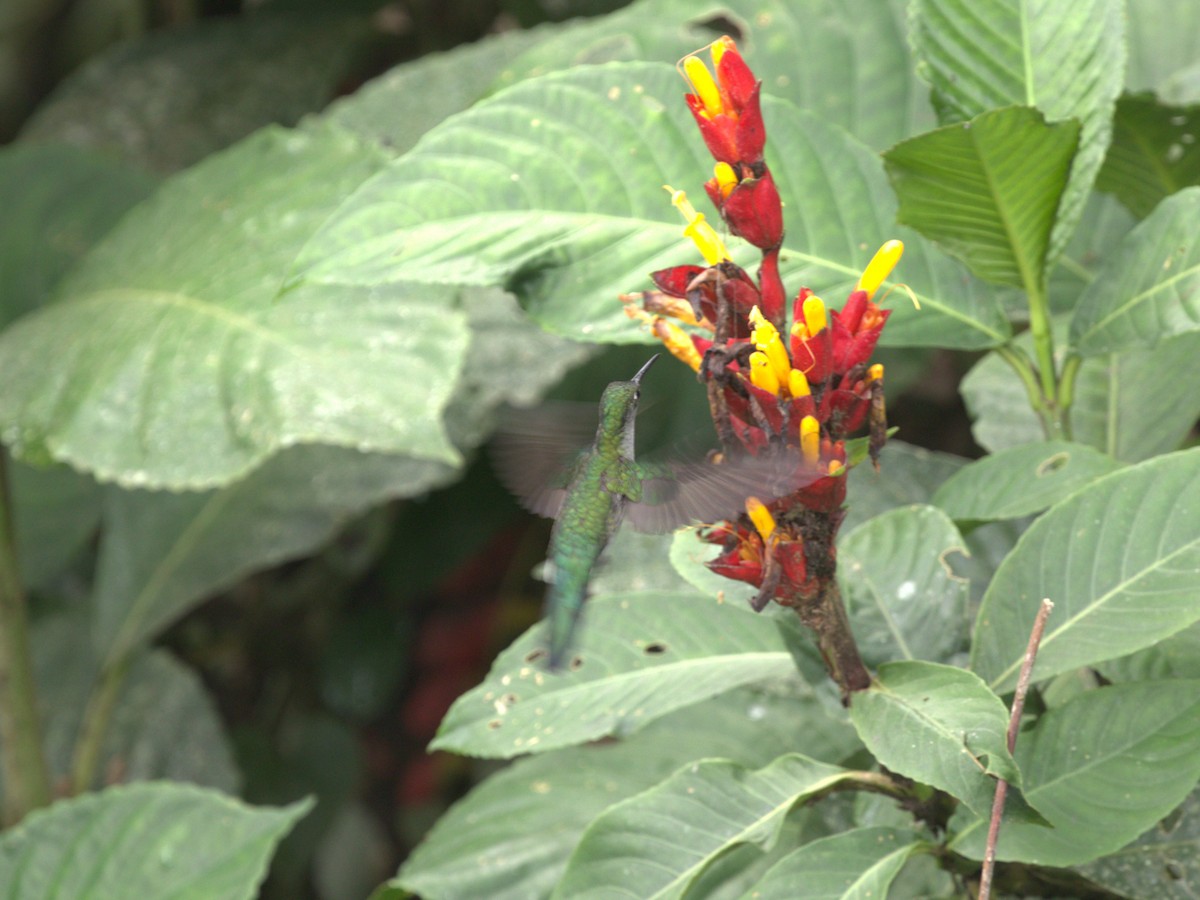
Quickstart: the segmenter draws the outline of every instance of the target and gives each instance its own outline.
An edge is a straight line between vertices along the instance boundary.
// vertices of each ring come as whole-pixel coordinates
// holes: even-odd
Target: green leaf
[[[1200,335],[1191,334],[1164,341],[1152,350],[1135,350],[1085,360],[1077,375],[1075,397],[1070,416],[1075,441],[1095,448],[1122,462],[1137,462],[1178,448],[1200,415],[1200,392],[1174,388],[1171,378],[1164,382],[1164,372],[1189,371],[1200,351]],[[974,421],[973,434],[978,444],[993,452],[1045,439],[1024,389],[1007,363],[994,353],[981,360],[962,382],[961,390]],[[1017,346],[1028,346],[1021,336]]]
[[[1,449],[4,458],[0,465],[7,465],[10,484],[14,538],[22,581],[28,587],[42,586],[62,573],[93,536],[99,526],[102,493],[94,481],[64,466],[47,469],[37,469],[15,462]]]
[[[863,660],[870,667],[896,659],[922,659],[944,663],[965,649],[969,632],[967,609],[969,583],[950,569],[950,556],[966,552],[961,535],[947,516],[932,506],[911,506],[884,513],[844,536],[838,544],[839,584]]]
[[[1163,900],[1188,900],[1194,896],[1194,886],[1200,878],[1200,791],[1194,789],[1183,804],[1135,841],[1120,850],[1077,868],[1079,872],[1093,882],[1125,897],[1154,897]]]
[[[1161,457],[1111,474],[1062,501],[1033,523],[1000,567],[984,599],[975,627],[971,667],[998,692],[1013,689],[1037,608],[1044,596],[1056,603],[1041,643],[1033,675],[1035,680],[1130,653],[1178,632],[1200,619],[1200,600],[1195,589],[1195,573],[1200,567],[1200,453],[1199,449]]]
[[[1043,0],[1007,0],[981,5],[970,0],[920,0],[912,6],[912,41],[919,71],[931,85],[934,105],[943,123],[968,120],[993,109],[1014,104],[1038,107],[1051,123],[1073,118],[1083,125],[1051,236],[1047,260],[1054,261],[1069,241],[1110,143],[1113,107],[1121,89],[1125,63],[1125,5],[1119,0],[1082,0],[1066,4]],[[1029,158],[1018,161],[1029,166]]]
[[[1114,682],[1145,681],[1155,679],[1185,678],[1200,679],[1200,621],[1187,628],[1144,649],[1124,657],[1100,664],[1097,669],[1104,677]]]
[[[100,549],[94,599],[96,611],[94,643],[107,658],[114,659],[156,635],[204,599],[239,582],[251,572],[309,552],[329,540],[348,519],[386,498],[410,495],[444,482],[454,473],[450,467],[428,461],[319,446],[286,449],[246,477],[221,490],[183,493],[109,490],[104,503],[105,528]]]
[[[204,20],[191,26],[165,29],[136,41],[125,42],[76,71],[26,124],[21,137],[41,142],[62,140],[85,144],[159,172],[176,172],[270,124],[292,125],[330,100],[353,71],[353,59],[370,35],[362,18],[334,15],[299,15],[294,11],[288,15],[257,15]]]
[[[874,900],[891,896],[890,886],[910,856],[921,851],[924,845],[916,833],[887,827],[872,827],[855,829],[809,843],[795,850],[774,866],[754,887],[750,895],[757,900],[788,900],[797,896],[797,885],[803,885],[803,896],[808,900]]]
[[[1096,189],[1114,194],[1139,219],[1147,216],[1161,200],[1188,186],[1200,185],[1200,150],[1195,143],[1195,136],[1200,123],[1200,108],[1195,105],[1181,106],[1162,104],[1152,93],[1125,94],[1117,101],[1112,143],[1096,181]]]
[[[782,696],[741,689],[667,715],[620,742],[606,742],[525,758],[487,779],[444,815],[404,864],[395,883],[427,897],[523,898],[548,895],[566,867],[568,857],[589,824],[610,806],[654,786],[685,763],[708,757],[722,757],[755,769],[799,746],[811,756],[834,763],[859,746],[847,724],[832,719],[814,698]]]
[[[1047,125],[1038,111],[1027,107],[1007,107],[901,142],[884,154],[885,164],[900,201],[898,220],[937,242],[984,280],[1036,290],[1043,282],[1051,231],[1079,139],[1079,124],[1072,122]]]
[[[448,307],[442,294],[393,284],[368,291],[345,285],[310,285],[278,296],[280,274],[329,208],[378,166],[379,157],[343,133],[267,130],[175,178],[121,222],[62,287],[62,301],[23,319],[0,336],[0,363],[9,378],[0,401],[0,428],[18,456],[40,461],[53,458],[130,486],[197,488],[221,484],[243,474],[283,447],[300,443],[325,443],[455,463],[458,459],[438,421],[467,349],[467,329],[461,313]]]
[[[732,761],[707,759],[687,766],[659,785],[606,810],[586,830],[553,897],[584,897],[601,889],[654,900],[682,897],[708,864],[746,842],[771,850],[789,811],[798,804],[831,790],[854,776],[852,772],[791,753],[758,770],[750,770]]]
[[[1047,829],[1018,822],[1006,823],[1000,834],[996,859],[1056,866],[1076,865],[1113,852],[1127,844],[1177,806],[1193,789],[1200,774],[1200,681],[1165,681],[1106,687],[1079,695],[1063,706],[1044,715],[1033,729],[1020,735],[1016,755],[1025,778],[1026,795],[1055,827]],[[973,858],[982,858],[987,828],[986,815],[956,829],[951,821],[951,848]]]
[[[344,448],[311,445],[285,449],[243,478],[219,490],[187,493],[109,490],[105,502],[105,522],[95,587],[96,645],[113,658],[152,637],[204,599],[237,583],[249,573],[310,552],[330,539],[349,519],[386,500],[417,495],[446,483],[458,474],[454,465],[401,455],[365,453]],[[461,298],[471,329],[471,343],[458,393],[444,413],[445,429],[459,450],[471,449],[490,432],[493,408],[502,401],[529,404],[585,352],[584,348],[541,332],[521,315],[511,297],[489,290]]]
[[[506,758],[527,753],[547,751],[605,737],[631,734],[660,716],[740,686],[761,681],[794,677],[795,664],[777,620],[702,595],[685,593],[632,592],[595,597],[586,604],[581,640],[575,655],[581,662],[560,673],[545,672],[536,661],[544,655],[544,626],[539,623],[500,655],[483,683],[460,697],[450,709],[430,747],[478,756]]]
[[[1121,468],[1115,460],[1087,446],[1064,441],[1027,444],[998,452],[966,466],[945,482],[932,500],[956,521],[975,521],[1016,518],[1037,514],[1100,477]]]
[[[237,790],[241,780],[219,717],[198,676],[166,651],[154,650],[133,659],[112,709],[92,787],[100,788],[115,770],[127,781],[166,779],[191,782],[231,793]],[[84,714],[96,688],[101,666],[89,649],[85,610],[39,618],[31,628],[35,680],[38,685],[47,760],[54,779],[69,777]]]
[[[710,170],[690,115],[679,97],[678,75],[665,65],[613,64],[558,73],[516,85],[436,127],[414,149],[361,187],[312,241],[295,270],[293,283],[338,282],[372,285],[398,280],[500,285],[518,294],[533,316],[551,331],[581,339],[629,342],[646,338],[622,313],[618,294],[651,286],[644,273],[695,258],[682,238],[679,219],[660,187]],[[789,213],[788,232],[802,251],[785,250],[784,277],[836,296],[851,289],[877,246],[896,235],[893,201],[877,160],[868,150],[809,114],[776,101],[765,104],[773,141],[767,155]],[[1009,329],[992,295],[914,237],[901,232],[909,247],[898,275],[918,294],[922,311],[913,310],[903,292],[894,292],[897,309],[884,336],[889,342],[984,347],[1004,341]],[[749,265],[753,256],[742,246],[732,251]]]
[[[954,455],[935,452],[896,440],[890,440],[883,450],[880,459],[880,471],[876,472],[872,466],[861,465],[849,471],[847,487],[847,514],[842,526],[843,535],[881,513],[903,506],[928,503],[938,487],[967,461]]]
[[[127,210],[154,191],[155,179],[148,174],[92,152],[58,144],[13,144],[0,151],[0,195],[7,199],[0,229],[0,329],[23,314],[44,305],[60,279]]]
[[[1003,703],[978,677],[957,667],[914,661],[882,664],[870,689],[851,695],[850,715],[860,737],[881,764],[893,771],[942,790],[963,801],[975,814],[989,814],[996,783],[993,776],[1006,778],[1014,788],[1020,786],[1020,775],[1006,746],[1008,715]]]
[[[0,891],[14,900],[58,895],[120,900],[132,897],[199,897],[254,898],[272,852],[280,839],[311,806],[306,800],[283,808],[254,808],[216,792],[187,785],[163,782],[120,786],[58,802],[31,815],[0,838]]]
[[[1191,187],[1163,200],[1145,220],[1135,227],[1097,275],[1093,285],[1080,302],[1071,325],[1072,349],[1085,356],[1154,346],[1166,338],[1200,331],[1200,240],[1193,225],[1200,214],[1200,187]]]
[[[1128,25],[1129,60],[1127,89],[1132,90],[1156,90],[1165,98],[1176,95],[1186,84],[1190,72],[1194,78],[1196,61],[1200,58],[1200,8],[1188,0],[1142,0],[1129,8]],[[1171,102],[1182,102],[1182,97]]]

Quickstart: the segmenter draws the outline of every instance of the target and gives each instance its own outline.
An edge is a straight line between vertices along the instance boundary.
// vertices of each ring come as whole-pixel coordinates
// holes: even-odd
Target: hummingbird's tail
[[[586,583],[576,583],[579,579],[572,578],[570,573],[559,568],[551,574],[551,582],[547,591],[544,617],[546,621],[548,633],[548,655],[547,668],[551,671],[561,671],[567,662],[569,653],[573,646],[582,613]]]

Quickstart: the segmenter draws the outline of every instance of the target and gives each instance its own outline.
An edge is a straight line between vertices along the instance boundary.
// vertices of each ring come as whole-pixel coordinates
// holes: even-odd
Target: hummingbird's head
[[[606,388],[601,400],[601,406],[598,439],[602,441],[607,437],[611,440],[619,441],[621,454],[633,458],[634,424],[640,392],[640,383],[642,378],[660,354],[655,354],[638,371],[630,381],[611,382]]]

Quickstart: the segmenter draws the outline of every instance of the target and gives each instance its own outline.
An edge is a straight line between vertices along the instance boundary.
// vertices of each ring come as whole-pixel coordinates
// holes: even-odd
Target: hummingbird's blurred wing
[[[782,456],[746,457],[717,464],[705,460],[639,463],[644,473],[642,501],[626,503],[625,518],[636,530],[654,533],[667,532],[690,522],[709,522],[735,518],[744,511],[746,499],[751,496],[768,503],[803,486],[806,480],[795,474],[796,462],[794,457]],[[815,474],[807,482],[817,479]]]
[[[595,403],[560,401],[547,401],[539,406],[527,409],[507,408],[502,415],[501,423],[491,442],[491,458],[499,479],[519,500],[524,507],[539,515],[552,518],[557,516],[581,453],[592,445],[598,424],[598,413]]]

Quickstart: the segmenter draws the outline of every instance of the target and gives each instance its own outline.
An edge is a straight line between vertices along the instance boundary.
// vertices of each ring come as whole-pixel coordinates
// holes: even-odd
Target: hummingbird
[[[715,464],[706,460],[654,462],[638,462],[634,455],[635,422],[641,393],[641,381],[657,357],[655,353],[629,381],[611,382],[600,399],[598,422],[591,446],[581,450],[570,442],[570,432],[579,433],[570,409],[557,409],[553,418],[533,427],[501,429],[493,446],[493,458],[502,481],[534,513],[555,519],[547,555],[548,586],[544,614],[549,631],[548,669],[561,670],[578,627],[593,566],[624,518],[639,531],[662,534],[690,521],[710,521],[737,516],[749,495],[765,493],[766,473],[762,462]]]

